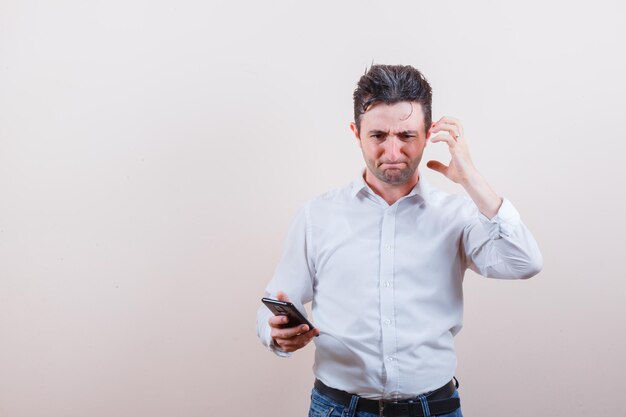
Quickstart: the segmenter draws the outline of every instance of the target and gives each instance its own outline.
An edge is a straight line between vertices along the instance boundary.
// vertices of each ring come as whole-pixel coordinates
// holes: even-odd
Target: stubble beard
[[[388,169],[384,170],[376,166],[376,162],[369,160],[367,164],[370,170],[376,178],[385,183],[391,185],[401,185],[407,183],[411,179],[415,172],[419,163],[419,160],[413,161],[406,161],[406,167],[402,169]]]

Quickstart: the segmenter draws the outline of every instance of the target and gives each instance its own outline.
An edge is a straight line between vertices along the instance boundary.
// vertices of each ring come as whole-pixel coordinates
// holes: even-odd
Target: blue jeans
[[[358,397],[354,396],[350,405],[349,406],[345,406],[320,393],[317,389],[313,388],[311,396],[311,404],[308,416],[311,417],[377,417],[379,415],[361,411],[355,412],[356,405]],[[439,417],[463,417],[461,410],[461,408],[459,408],[451,413],[435,415]],[[455,391],[452,396],[454,398],[459,398],[458,390],[455,389]],[[425,417],[436,417],[432,415],[426,409]],[[426,395],[421,395],[423,399]]]

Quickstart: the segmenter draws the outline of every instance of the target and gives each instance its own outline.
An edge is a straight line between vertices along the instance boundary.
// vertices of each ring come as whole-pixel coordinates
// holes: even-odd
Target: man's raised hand
[[[432,160],[427,163],[428,168],[432,169],[444,175],[452,181],[461,185],[467,185],[478,173],[471,160],[468,147],[460,120],[447,116],[445,116],[430,126],[431,143],[442,142],[447,142],[451,156],[451,160],[448,166],[436,160]],[[439,133],[435,138],[432,135]]]

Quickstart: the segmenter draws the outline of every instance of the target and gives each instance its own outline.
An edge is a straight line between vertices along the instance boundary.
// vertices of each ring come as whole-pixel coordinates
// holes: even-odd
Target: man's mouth
[[[394,169],[400,169],[406,163],[402,162],[398,162],[400,163],[383,163],[381,164],[381,168]]]

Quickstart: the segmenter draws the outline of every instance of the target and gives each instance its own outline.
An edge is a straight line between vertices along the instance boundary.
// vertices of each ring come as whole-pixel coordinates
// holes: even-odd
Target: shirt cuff
[[[503,201],[496,215],[492,219],[488,219],[485,215],[479,212],[479,217],[481,221],[486,228],[489,236],[492,239],[498,239],[502,237],[507,237],[512,235],[520,222],[520,216],[518,211],[508,199],[503,198]]]

